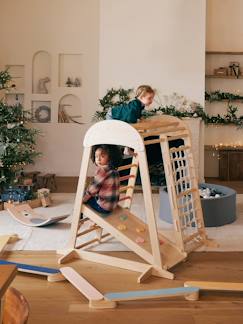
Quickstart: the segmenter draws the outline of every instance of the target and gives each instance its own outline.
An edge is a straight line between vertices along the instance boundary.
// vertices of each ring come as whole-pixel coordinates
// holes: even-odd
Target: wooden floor
[[[69,324],[82,323],[88,324],[93,323],[101,324],[105,323],[160,324],[164,323],[169,324],[243,324],[243,293],[218,293],[214,292],[201,294],[200,300],[196,302],[189,302],[180,297],[162,300],[122,303],[117,309],[107,310],[89,310],[87,301],[72,285],[67,282],[49,283],[43,278],[37,276],[25,274],[18,274],[12,285],[20,290],[26,297],[30,305],[31,311],[29,323],[36,324],[60,324],[65,323]],[[191,254],[187,261],[175,267],[176,280],[173,281],[154,277],[145,283],[140,285],[136,283],[137,273],[132,272],[79,260],[69,264],[86,277],[102,293],[140,289],[153,289],[167,287],[176,287],[182,285],[185,280],[205,280],[243,282],[243,253],[203,253],[197,252]],[[16,252],[4,255],[8,260],[44,266],[57,267],[57,257],[54,252],[26,252]],[[131,258],[132,254],[127,252],[112,253],[121,257]]]

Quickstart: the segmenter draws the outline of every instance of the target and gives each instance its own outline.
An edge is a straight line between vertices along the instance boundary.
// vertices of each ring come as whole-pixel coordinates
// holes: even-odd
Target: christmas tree
[[[34,163],[34,159],[39,153],[35,151],[36,139],[39,131],[30,127],[31,116],[30,112],[24,110],[23,106],[17,102],[16,105],[8,105],[4,95],[7,90],[8,92],[11,77],[7,70],[0,72],[0,94],[2,95],[0,99],[0,194],[5,189],[19,184],[21,179],[20,175],[23,168],[26,165]]]

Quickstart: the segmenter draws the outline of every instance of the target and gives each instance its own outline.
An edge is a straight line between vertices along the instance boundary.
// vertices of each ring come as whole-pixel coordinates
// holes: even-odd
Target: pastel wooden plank
[[[225,291],[236,291],[243,292],[243,283],[222,282],[218,282],[200,281],[188,281],[184,283],[185,288],[186,287],[190,287],[192,286],[197,287],[201,290],[206,290]]]
[[[167,297],[182,296],[190,295],[192,294],[196,294],[199,292],[199,288],[195,287],[178,287],[176,288],[171,288],[152,290],[126,291],[128,292],[116,292],[108,293],[104,295],[105,298],[114,301],[119,301],[147,299],[151,299]]]
[[[104,298],[104,296],[94,287],[84,278],[80,275],[73,269],[70,267],[62,267],[64,268],[60,268],[60,270],[64,277],[77,289],[90,301],[92,300],[96,301],[105,299]]]
[[[52,268],[37,266],[26,264],[19,263],[0,259],[0,265],[15,265],[18,269],[18,271],[28,272],[41,274],[46,275],[60,273],[60,271],[61,270]]]

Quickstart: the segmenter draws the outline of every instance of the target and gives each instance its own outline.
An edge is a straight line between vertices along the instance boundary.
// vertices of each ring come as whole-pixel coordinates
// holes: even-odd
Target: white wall
[[[87,126],[57,124],[57,115],[58,101],[64,94],[62,89],[58,89],[58,53],[82,53],[83,83],[81,90],[81,107],[86,122],[90,121],[91,116],[98,106],[97,99],[104,94],[109,87],[135,87],[142,83],[147,83],[158,89],[161,94],[170,94],[175,91],[203,104],[204,100],[205,0],[149,0],[73,0],[11,0],[0,0],[0,37],[1,41],[0,64],[25,64],[26,80],[25,84],[26,96],[25,104],[26,108],[30,108],[32,93],[31,66],[33,54],[40,50],[46,50],[52,56],[52,70],[51,95],[53,124],[35,124],[46,134],[38,140],[38,149],[43,152],[43,157],[38,160],[34,168],[44,172],[54,172],[58,175],[74,176],[78,174],[81,155],[81,142]]]
[[[176,92],[185,95],[191,99],[204,104],[205,45],[205,0],[149,0],[125,0],[121,1],[107,0],[101,0],[100,25],[100,95],[104,94],[107,88],[114,87],[135,87],[143,83],[150,84],[164,94],[169,94]]]
[[[120,86],[125,88],[136,87],[140,84],[150,84],[158,90],[159,95],[169,95],[176,92],[204,105],[205,73],[205,44],[206,0],[149,0],[125,0],[121,1],[107,0],[101,0],[100,19],[100,65],[99,82],[100,96],[104,95],[107,89]],[[204,132],[202,127],[195,127],[195,123],[191,123],[194,140],[193,144],[196,166],[199,171],[199,177],[202,182],[204,178],[204,153],[202,149]]]
[[[52,66],[50,99],[52,103],[52,124],[33,124],[43,131],[45,137],[40,137],[37,148],[43,153],[43,157],[39,158],[33,168],[45,172],[54,172],[58,175],[73,176],[79,174],[82,141],[87,125],[57,124],[57,112],[59,99],[68,92],[72,91],[80,97],[82,114],[85,122],[90,121],[91,117],[98,106],[97,102],[98,94],[98,71],[99,11],[99,0],[20,0],[0,0],[0,37],[1,41],[0,62],[2,67],[6,64],[25,64],[25,108],[30,110],[31,102],[38,95],[32,95],[32,60],[34,53],[40,50],[44,50],[50,53]],[[70,90],[58,87],[58,57],[60,53],[82,53],[82,87]],[[77,71],[78,76],[81,71]]]

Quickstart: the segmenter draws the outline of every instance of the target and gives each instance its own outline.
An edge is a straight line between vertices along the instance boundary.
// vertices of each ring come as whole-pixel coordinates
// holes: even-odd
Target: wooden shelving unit
[[[221,55],[243,55],[243,51],[206,51],[206,54],[212,55],[216,54]]]
[[[226,75],[206,75],[206,78],[210,78],[225,79],[233,79],[237,80],[239,79],[243,79],[243,75],[239,75],[238,79],[236,76]]]

